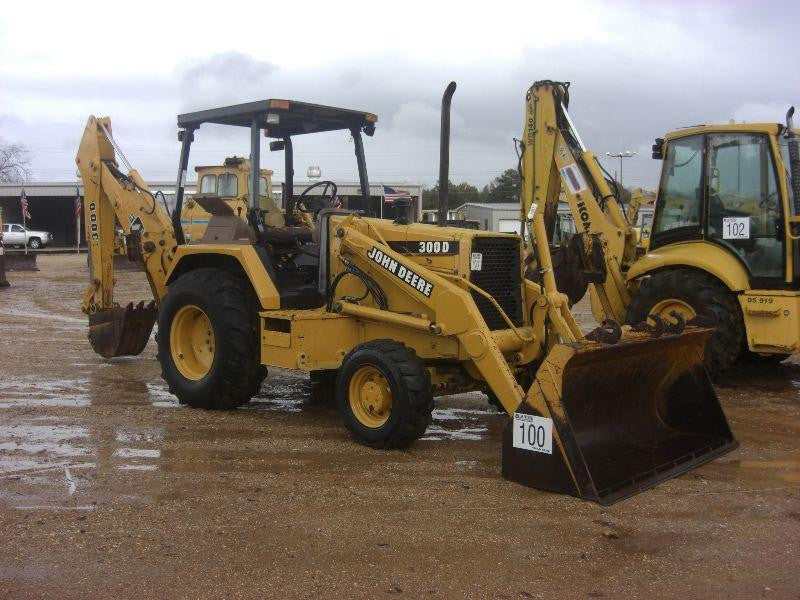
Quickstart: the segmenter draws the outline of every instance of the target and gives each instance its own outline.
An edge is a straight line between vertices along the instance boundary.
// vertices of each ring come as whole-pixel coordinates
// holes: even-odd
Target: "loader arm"
[[[622,499],[736,447],[702,366],[703,349],[711,331],[694,328],[680,334],[655,337],[647,333],[627,332],[623,338],[609,343],[584,339],[568,308],[564,294],[547,291],[553,274],[544,277],[544,286],[525,282],[525,304],[531,317],[523,327],[508,326],[519,338],[513,349],[498,344],[499,331],[490,331],[470,291],[469,282],[457,274],[436,271],[393,249],[367,219],[351,215],[333,226],[330,254],[333,273],[341,273],[341,265],[353,264],[380,289],[385,305],[373,308],[365,298],[334,292],[332,310],[365,321],[413,329],[429,334],[425,344],[435,348],[438,338],[456,338],[459,348],[458,360],[466,363],[467,372],[477,372],[511,417],[504,432],[503,476],[535,487],[573,494],[607,504]],[[537,239],[543,239],[544,218],[539,212],[529,221]],[[528,367],[531,378],[517,379],[521,367]],[[540,257],[546,265],[549,256],[545,247]],[[535,432],[538,446],[530,442]]]
[[[395,251],[370,230],[361,233],[356,226],[356,219],[351,215],[338,226],[332,251],[335,260],[343,258],[356,261],[363,269],[374,271],[385,287],[390,285],[424,307],[426,317],[436,319],[430,321],[428,332],[437,335],[456,337],[466,351],[470,359],[494,392],[508,413],[512,414],[523,400],[526,392],[518,385],[506,359],[494,339],[469,292],[455,281],[428,269],[423,268],[409,258]],[[527,328],[519,328],[518,333],[523,340],[523,352],[527,346],[540,344]],[[362,318],[370,314],[374,320],[386,320],[391,317],[388,310],[369,312],[362,309],[358,312]],[[403,278],[410,272],[413,281],[425,281],[417,286],[407,285]],[[339,303],[338,310],[345,312],[352,309]]]
[[[84,206],[86,234],[90,250],[89,283],[84,294],[82,310],[89,316],[90,324],[89,338],[95,350],[106,357],[140,353],[146,343],[155,320],[156,306],[166,293],[166,273],[177,246],[169,217],[136,171],[131,168],[127,175],[120,170],[116,161],[110,119],[91,116],[88,121],[76,157],[76,163],[83,179],[85,194]],[[113,258],[116,221],[120,224],[126,236],[128,249],[143,266],[154,298],[154,303],[122,308],[114,301],[114,277]]]
[[[603,176],[596,156],[585,148],[567,113],[566,106],[568,84],[549,81],[539,81],[530,88],[526,97],[526,124],[521,146],[522,216],[542,211],[547,215],[554,215],[562,186],[574,220],[580,232],[583,252],[581,259],[584,276],[592,286],[592,292],[602,310],[602,318],[597,314],[598,320],[609,319],[624,322],[630,297],[623,274],[635,258],[636,248],[636,234],[628,222],[614,193]],[[552,224],[546,230],[552,231]]]

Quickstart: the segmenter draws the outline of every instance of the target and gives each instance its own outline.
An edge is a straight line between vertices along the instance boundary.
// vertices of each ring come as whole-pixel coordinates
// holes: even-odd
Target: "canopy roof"
[[[273,138],[281,138],[294,135],[339,130],[366,129],[365,133],[370,135],[378,118],[375,114],[290,100],[268,99],[178,115],[177,122],[179,128],[196,128],[205,123],[250,127],[255,117],[258,121],[259,127],[265,129],[265,136]]]

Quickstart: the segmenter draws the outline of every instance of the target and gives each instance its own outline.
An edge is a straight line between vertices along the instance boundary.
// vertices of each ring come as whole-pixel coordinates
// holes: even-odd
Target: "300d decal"
[[[459,242],[455,241],[418,241],[407,240],[403,241],[392,241],[388,242],[389,246],[394,250],[401,253],[410,254],[458,255],[459,251]]]
[[[373,245],[367,256],[370,259],[387,271],[425,296],[430,298],[434,285],[410,269],[399,263]]]

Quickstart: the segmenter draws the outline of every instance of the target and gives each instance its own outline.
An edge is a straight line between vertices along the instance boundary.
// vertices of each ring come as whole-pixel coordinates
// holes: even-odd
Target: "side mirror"
[[[663,160],[663,152],[664,138],[656,138],[655,142],[652,146],[652,159]]]
[[[720,179],[721,179],[720,170],[715,166],[708,168],[708,192],[710,196],[712,195],[717,196],[719,195]]]
[[[271,141],[269,145],[270,149],[270,151],[274,152],[277,151],[281,151],[285,149],[285,141],[283,140],[277,140],[275,141]]]

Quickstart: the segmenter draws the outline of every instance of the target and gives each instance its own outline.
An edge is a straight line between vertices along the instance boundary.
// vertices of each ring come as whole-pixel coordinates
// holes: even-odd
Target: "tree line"
[[[451,181],[448,187],[448,209],[454,209],[466,203],[518,203],[521,193],[521,178],[516,168],[508,168],[481,189],[467,182],[463,182],[456,184]],[[439,183],[430,188],[423,189],[422,196],[423,210],[438,208]],[[613,191],[616,190],[623,205],[627,205],[630,200],[631,191],[623,186],[607,180]]]
[[[448,208],[456,208],[461,205],[469,202],[474,203],[478,202],[491,203],[509,202],[517,203],[521,192],[521,181],[518,171],[511,167],[499,175],[481,189],[467,182],[456,183],[450,182],[448,188]],[[424,189],[422,195],[423,209],[434,209],[438,207],[439,183],[431,188]]]

